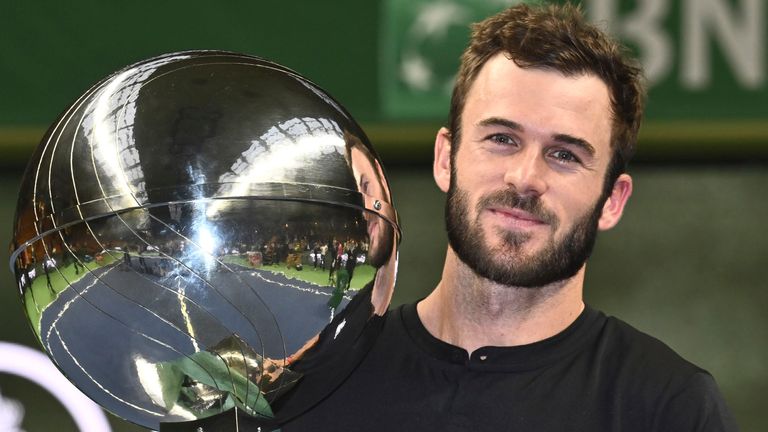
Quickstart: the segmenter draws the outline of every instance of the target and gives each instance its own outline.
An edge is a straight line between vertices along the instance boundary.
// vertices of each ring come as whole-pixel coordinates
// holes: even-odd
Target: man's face
[[[439,186],[448,192],[446,219],[450,244],[460,259],[481,276],[505,285],[537,287],[570,278],[582,268],[590,253],[598,228],[606,229],[615,225],[631,189],[631,179],[624,174],[617,182],[619,194],[614,187],[606,197],[602,196],[605,176],[612,152],[610,148],[611,116],[608,88],[599,78],[589,75],[567,77],[555,71],[538,69],[523,69],[502,55],[496,55],[484,65],[469,92],[462,115],[459,147],[452,160],[448,177],[436,166],[436,178]],[[603,210],[616,205],[619,200],[618,214]]]
[[[388,259],[392,253],[394,242],[394,228],[384,219],[376,214],[367,211],[362,213],[366,221],[369,240],[368,262],[374,267],[381,267]],[[389,199],[386,190],[386,185],[382,183],[383,173],[378,173],[373,160],[357,147],[353,147],[350,152],[352,169],[361,193],[388,203]]]

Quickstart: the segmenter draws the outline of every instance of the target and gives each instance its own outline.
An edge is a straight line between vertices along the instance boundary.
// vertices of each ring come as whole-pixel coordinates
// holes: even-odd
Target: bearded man
[[[383,332],[369,354],[342,386],[317,407],[285,426],[284,430],[387,431],[729,431],[737,429],[711,375],[678,356],[663,343],[583,303],[585,268],[598,232],[617,225],[634,186],[625,168],[634,151],[645,101],[641,70],[616,42],[585,20],[577,7],[517,5],[475,25],[470,44],[463,55],[452,98],[449,126],[436,133],[433,172],[438,187],[447,193],[446,220],[449,243],[440,283],[424,300],[389,311]]]

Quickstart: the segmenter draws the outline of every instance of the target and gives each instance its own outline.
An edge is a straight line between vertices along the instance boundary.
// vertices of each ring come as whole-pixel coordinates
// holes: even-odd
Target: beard
[[[591,210],[577,219],[571,228],[559,240],[552,236],[542,250],[526,255],[521,247],[532,237],[528,232],[515,232],[499,229],[494,233],[501,238],[501,246],[491,248],[485,240],[484,233],[477,219],[470,221],[470,211],[467,193],[456,185],[454,174],[451,180],[447,198],[445,214],[449,244],[458,257],[479,276],[503,285],[528,288],[538,288],[571,278],[581,269],[591,253],[595,243],[601,211],[607,197],[605,193]],[[549,225],[551,232],[555,232],[560,222],[557,217],[543,206],[538,196],[522,195],[510,189],[497,191],[480,198],[475,210],[476,216],[489,207],[496,205],[523,210]]]
[[[375,268],[379,268],[388,262],[394,250],[395,238],[395,231],[392,225],[385,219],[377,215],[370,214],[369,218],[375,218],[378,232],[375,234],[375,238],[369,238],[369,242],[368,263]]]

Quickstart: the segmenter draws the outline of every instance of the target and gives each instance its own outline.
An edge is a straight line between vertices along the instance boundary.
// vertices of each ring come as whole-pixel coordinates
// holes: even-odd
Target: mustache
[[[539,196],[533,195],[522,195],[511,189],[501,190],[482,196],[477,204],[477,212],[479,213],[486,208],[498,206],[521,210],[529,213],[538,219],[547,224],[555,226],[559,223],[556,215],[544,207]]]

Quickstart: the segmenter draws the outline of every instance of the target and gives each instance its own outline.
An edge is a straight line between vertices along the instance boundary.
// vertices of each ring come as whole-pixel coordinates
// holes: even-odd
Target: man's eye
[[[557,161],[563,163],[581,163],[580,159],[570,151],[562,150],[558,150],[551,153],[551,156]]]
[[[487,139],[494,143],[504,145],[515,145],[516,143],[514,139],[508,135],[502,134],[493,134],[489,136],[488,135]]]

